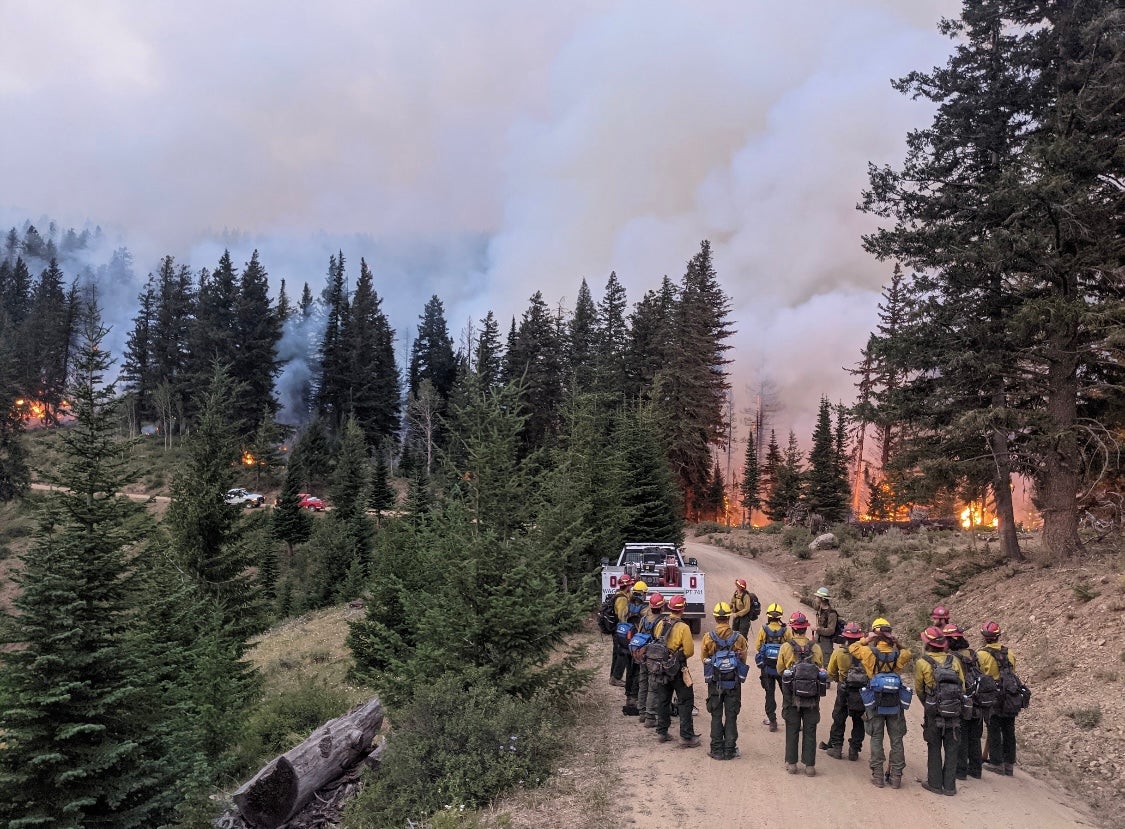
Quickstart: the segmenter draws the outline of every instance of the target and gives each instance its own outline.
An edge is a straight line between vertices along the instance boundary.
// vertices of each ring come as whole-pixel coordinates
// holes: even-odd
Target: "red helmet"
[[[809,624],[808,620],[804,614],[798,611],[793,613],[790,617],[789,622],[790,629],[798,630],[803,630],[808,628]]]
[[[652,593],[649,598],[649,604],[652,609],[659,609],[663,607],[665,602],[664,597],[659,593]]]
[[[619,577],[618,582],[618,587],[621,588],[629,587],[634,581],[633,577],[627,574],[624,574]]]
[[[950,618],[949,611],[944,606],[940,605],[934,608],[931,614],[931,617],[934,621],[943,625],[949,622]]]
[[[735,579],[736,588],[743,590],[747,590],[747,581],[741,578]]]
[[[684,596],[680,595],[676,595],[667,601],[667,606],[669,610],[675,613],[682,612],[686,607],[686,600]]]
[[[864,637],[864,632],[858,622],[852,621],[846,624],[842,632],[842,637],[849,639],[860,639]]]
[[[964,638],[964,632],[962,628],[955,624],[948,624],[941,630],[947,639],[960,638]]]
[[[935,648],[944,649],[948,647],[948,642],[941,629],[935,626],[929,626],[923,632],[921,638],[925,644]]]
[[[996,641],[1001,636],[1002,631],[999,625],[994,621],[986,621],[981,628],[981,636],[987,641]]]

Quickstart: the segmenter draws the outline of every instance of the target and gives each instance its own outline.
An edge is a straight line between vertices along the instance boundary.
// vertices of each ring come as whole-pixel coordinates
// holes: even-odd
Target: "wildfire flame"
[[[975,505],[971,505],[964,508],[960,514],[961,524],[963,528],[970,529],[975,526],[990,526],[994,528],[998,526],[998,519],[995,517],[988,517],[981,507]]]
[[[244,451],[242,455],[241,461],[243,465],[252,466],[256,464],[256,460],[252,454],[248,451]]]
[[[46,404],[38,400],[19,398],[14,401],[14,407],[20,411],[21,418],[27,423],[45,423],[48,412]],[[68,404],[61,400],[57,413],[60,418],[65,418],[67,414]]]

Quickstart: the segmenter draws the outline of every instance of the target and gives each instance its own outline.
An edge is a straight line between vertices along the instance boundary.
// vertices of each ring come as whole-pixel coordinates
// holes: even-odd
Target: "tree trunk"
[[[993,428],[990,437],[990,446],[994,463],[994,474],[992,486],[997,516],[997,526],[1001,552],[1007,560],[1022,560],[1023,556],[1016,531],[1011,484],[1011,460],[1006,431],[1001,428]],[[992,405],[1000,409],[1005,408],[1004,392],[1000,391],[993,394]]]
[[[1082,544],[1078,534],[1077,496],[1080,483],[1080,455],[1075,427],[1077,416],[1077,379],[1076,322],[1058,322],[1059,327],[1050,337],[1046,411],[1052,432],[1051,441],[1046,450],[1039,479],[1040,508],[1043,519],[1043,543],[1056,559],[1075,557],[1081,550]]]
[[[383,708],[378,698],[373,698],[348,713],[321,726],[306,740],[291,750],[271,761],[232,795],[232,800],[246,821],[259,829],[273,829],[283,824],[299,812],[316,791],[330,783],[373,751],[371,742],[383,723]]]

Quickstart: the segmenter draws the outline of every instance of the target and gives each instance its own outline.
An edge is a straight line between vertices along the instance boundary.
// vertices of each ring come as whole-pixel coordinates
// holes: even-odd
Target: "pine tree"
[[[678,290],[672,281],[665,275],[659,292],[649,291],[635,306],[629,320],[629,334],[625,358],[627,382],[624,391],[626,398],[633,399],[648,396],[658,375],[671,359],[674,348],[674,321],[678,298]]]
[[[309,516],[299,505],[302,484],[298,474],[287,474],[277,503],[271,514],[272,527],[275,537],[285,542],[292,557],[294,545],[308,540],[312,529]]]
[[[717,461],[714,464],[708,484],[704,494],[703,505],[709,518],[718,522],[725,522],[726,518],[725,506],[726,502],[726,488],[721,467]]]
[[[103,383],[111,358],[100,346],[105,333],[93,308],[84,321],[84,341],[75,361],[76,382],[70,394],[75,420],[60,436],[59,464],[46,472],[57,487],[44,506],[35,544],[24,558],[16,580],[20,590],[12,601],[18,613],[5,619],[5,648],[0,649],[0,728],[6,744],[0,754],[0,821],[6,826],[96,826],[135,827],[159,825],[172,815],[167,793],[176,785],[167,775],[181,771],[180,764],[159,752],[165,745],[155,735],[173,729],[173,721],[160,719],[164,708],[159,689],[145,684],[151,667],[131,645],[127,636],[136,618],[138,592],[132,555],[151,528],[142,507],[117,494],[134,475],[127,462],[129,454],[116,437],[117,414],[114,387]]]
[[[568,388],[575,394],[592,390],[596,374],[597,346],[597,309],[585,279],[580,284],[573,314],[567,325],[565,349],[565,362]]]
[[[200,413],[197,424],[186,440],[186,460],[173,479],[171,501],[166,518],[174,554],[179,564],[193,579],[201,592],[216,602],[230,631],[239,642],[257,632],[262,621],[260,601],[254,580],[248,574],[253,561],[244,543],[239,508],[226,504],[222,498],[233,481],[233,470],[239,454],[234,428],[228,417],[232,397],[231,380],[222,368],[217,368],[198,406]]]
[[[258,251],[254,250],[250,260],[243,269],[239,286],[235,333],[237,347],[230,365],[230,374],[235,383],[235,394],[232,403],[232,416],[241,436],[251,436],[263,419],[272,420],[278,409],[273,391],[274,381],[280,370],[280,364],[277,358],[277,345],[281,336],[281,323],[272,307],[268,293],[268,276],[259,259]]]
[[[344,257],[341,251],[338,256],[330,256],[328,280],[322,299],[327,313],[326,325],[319,349],[320,373],[316,402],[318,415],[333,434],[340,430],[350,409],[348,391],[351,379],[352,357],[343,336],[350,314],[350,299],[346,281]]]
[[[623,455],[623,477],[621,501],[624,521],[620,531],[619,543],[631,540],[648,540],[679,543],[683,541],[684,525],[682,510],[682,497],[674,474],[667,460],[667,454],[660,440],[661,430],[657,421],[658,414],[650,407],[640,407],[623,413],[615,432],[614,443],[620,447]],[[620,549],[618,545],[606,549]]]
[[[504,364],[499,335],[499,326],[491,309],[481,323],[482,327],[478,338],[474,363],[478,379],[478,385],[483,394],[496,390],[502,381]]]
[[[752,523],[753,519],[753,512],[761,508],[761,498],[760,494],[762,478],[759,467],[754,435],[752,431],[748,433],[739,490],[741,495],[741,503],[746,512],[746,521]]]
[[[286,283],[285,279],[281,279],[279,283],[278,297],[275,306],[275,314],[283,328],[285,324],[294,313],[294,309],[291,304],[286,291]]]
[[[412,347],[409,371],[409,390],[416,396],[421,382],[428,379],[444,404],[448,399],[456,379],[457,365],[452,341],[444,315],[444,308],[440,299],[434,294],[426,304],[423,313],[419,318],[418,332]]]
[[[151,274],[144,290],[138,298],[139,307],[137,315],[133,319],[133,327],[128,336],[120,377],[123,387],[128,391],[131,422],[134,426],[134,433],[139,432],[141,421],[154,419],[156,414],[152,398],[156,385],[152,361],[152,331],[155,323],[156,294],[154,281]]]
[[[368,507],[376,512],[377,521],[381,521],[382,513],[392,509],[395,505],[397,498],[396,493],[391,485],[386,453],[381,444],[374,449],[374,462],[371,469],[371,476],[369,486]]]
[[[610,273],[602,299],[598,304],[596,340],[597,352],[596,373],[596,389],[601,393],[617,397],[626,386],[626,351],[628,340],[628,329],[626,321],[627,295],[615,272]]]
[[[795,433],[790,431],[786,450],[779,458],[779,463],[776,469],[774,484],[766,501],[765,512],[772,521],[785,521],[791,519],[800,512],[803,492],[802,480],[803,472],[799,448]],[[771,450],[777,445],[771,436]],[[769,455],[766,462],[769,464]]]
[[[514,342],[507,355],[512,374],[522,386],[523,393],[521,405],[526,416],[524,435],[525,446],[529,451],[542,446],[556,433],[560,409],[563,399],[562,348],[555,320],[548,309],[541,292],[537,292],[531,297],[529,307],[524,313]]]
[[[350,412],[363,432],[368,445],[373,445],[398,432],[400,405],[399,378],[394,351],[394,331],[382,309],[382,301],[374,289],[373,276],[365,260],[361,259],[360,272],[343,336],[352,362],[347,397]]]
[[[827,523],[836,523],[843,520],[847,509],[841,488],[839,455],[831,421],[831,408],[827,398],[822,396],[818,408],[818,414],[812,438],[812,448],[809,454],[809,469],[805,479],[805,496],[809,512],[822,516]]]
[[[195,301],[190,270],[185,266],[177,267],[172,256],[165,256],[155,279],[155,311],[149,339],[153,391],[158,394],[163,386],[163,406],[158,402],[157,409],[164,409],[161,418],[165,422],[166,439],[170,440],[172,434],[182,434],[187,428],[184,414],[190,390],[197,387],[189,369],[188,351],[190,339],[189,334],[193,322]]]

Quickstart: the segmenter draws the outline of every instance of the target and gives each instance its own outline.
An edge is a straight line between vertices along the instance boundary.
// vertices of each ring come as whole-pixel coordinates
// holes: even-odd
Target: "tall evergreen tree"
[[[417,335],[412,346],[409,370],[409,391],[417,396],[421,381],[428,379],[443,402],[448,400],[457,374],[457,363],[441,300],[435,294],[427,302],[420,318]]]
[[[753,430],[747,436],[740,486],[741,503],[746,512],[746,522],[753,522],[753,512],[761,508],[761,485],[762,477],[759,466]]]
[[[167,255],[162,261],[155,279],[155,308],[149,339],[153,394],[164,387],[164,420],[169,435],[183,432],[187,425],[183,417],[188,396],[195,385],[189,370],[189,332],[193,324],[195,304],[191,274],[186,266],[177,267],[173,257]]]
[[[272,529],[275,536],[286,543],[291,557],[295,545],[308,540],[312,529],[309,516],[299,505],[302,484],[297,474],[287,474],[277,503],[271,514]]]
[[[139,307],[137,314],[133,319],[133,327],[127,337],[123,363],[120,375],[123,387],[127,390],[130,421],[138,431],[142,421],[155,418],[155,406],[152,399],[156,386],[155,374],[152,362],[152,339],[156,313],[156,294],[154,281],[151,275],[138,301]]]
[[[837,447],[831,420],[831,408],[827,397],[821,396],[816,423],[812,437],[812,447],[809,454],[809,468],[805,478],[805,491],[806,502],[810,512],[821,515],[827,522],[835,523],[844,519],[847,507],[841,486]]]
[[[317,392],[317,410],[326,427],[335,433],[341,430],[350,408],[349,390],[353,357],[348,350],[344,335],[350,314],[350,297],[346,281],[344,256],[341,251],[338,256],[330,256],[328,280],[322,299],[327,315],[325,328],[319,348],[320,375]]]
[[[629,333],[625,358],[627,382],[624,391],[627,398],[631,399],[646,396],[650,393],[657,376],[670,360],[674,350],[675,327],[674,323],[679,291],[669,277],[665,276],[659,292],[649,291],[634,308],[629,320]]]
[[[794,432],[790,430],[786,451],[780,456],[780,462],[776,469],[775,482],[765,503],[765,512],[772,521],[784,521],[793,517],[800,510],[803,493],[803,471],[798,443]]]
[[[481,323],[482,327],[478,338],[474,363],[478,379],[478,386],[483,393],[488,393],[497,389],[503,379],[503,355],[499,335],[499,326],[491,309]]]
[[[577,393],[586,392],[592,389],[596,372],[597,348],[597,309],[585,279],[580,284],[573,314],[567,325],[565,349],[565,357],[567,384],[570,390]]]
[[[116,435],[117,416],[114,387],[103,382],[111,360],[100,346],[105,334],[93,309],[84,324],[84,341],[75,361],[76,383],[71,392],[75,421],[60,437],[59,463],[46,474],[57,485],[43,509],[35,543],[15,579],[20,589],[13,602],[18,613],[5,619],[4,649],[0,649],[0,727],[5,745],[0,754],[0,821],[5,827],[48,826],[68,827],[89,826],[138,827],[160,825],[173,815],[169,793],[178,790],[174,775],[183,771],[182,765],[159,751],[167,744],[155,736],[173,731],[176,712],[166,712],[160,688],[145,684],[151,667],[130,644],[128,634],[137,617],[135,551],[151,528],[141,506],[118,494],[134,475]]]
[[[400,402],[399,377],[394,351],[394,332],[382,308],[382,301],[374,289],[372,273],[365,260],[361,259],[360,272],[343,336],[352,364],[347,397],[351,415],[363,432],[368,445],[373,445],[395,434],[399,427]]]
[[[628,329],[626,319],[627,295],[615,272],[610,273],[602,299],[598,304],[596,344],[597,344],[596,387],[599,392],[617,397],[626,386],[626,351],[628,340]]]
[[[396,493],[390,482],[390,475],[386,452],[382,444],[376,446],[373,453],[374,457],[369,485],[368,507],[376,512],[376,521],[381,521],[383,513],[393,508],[397,499]]]
[[[528,309],[524,312],[515,340],[507,356],[514,377],[518,379],[523,390],[522,405],[526,418],[524,433],[525,446],[530,450],[543,446],[556,433],[563,396],[562,348],[555,320],[543,299],[542,293],[537,291],[531,298]]]
[[[272,420],[278,408],[274,393],[274,381],[281,367],[277,357],[277,345],[281,336],[281,323],[271,303],[268,292],[268,274],[259,259],[258,251],[254,250],[250,260],[244,267],[240,279],[235,329],[237,348],[229,369],[235,384],[232,416],[241,436],[247,437],[253,434],[264,417]]]

